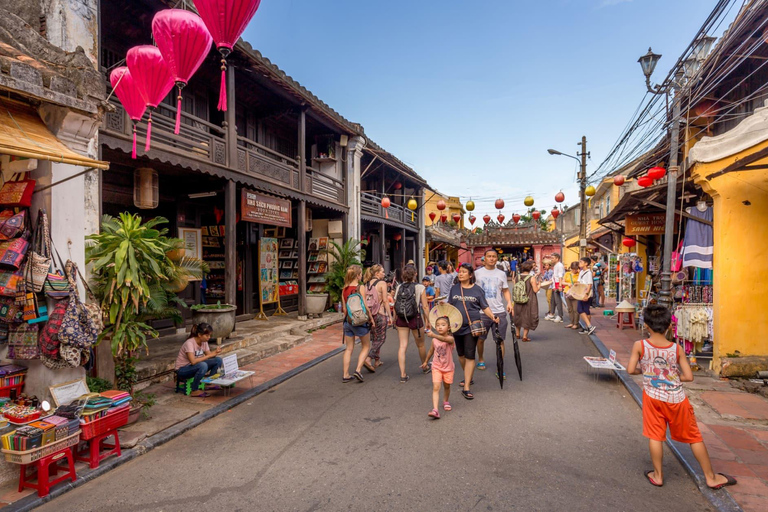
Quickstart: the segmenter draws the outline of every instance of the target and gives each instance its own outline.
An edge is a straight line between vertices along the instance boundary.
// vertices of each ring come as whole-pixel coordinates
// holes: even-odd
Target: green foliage
[[[127,391],[133,395],[133,387],[136,383],[138,379],[135,365],[138,359],[124,353],[115,359],[115,382],[117,389]]]
[[[88,388],[92,393],[99,393],[110,390],[114,389],[114,384],[111,382],[101,378],[87,376],[86,381]]]
[[[234,305],[226,304],[222,304],[220,300],[215,305],[211,304],[197,304],[190,307],[191,310],[196,311],[207,309],[215,310],[218,309],[223,310],[227,310],[231,309]]]
[[[531,215],[535,208],[529,208],[528,212],[521,216],[521,222],[525,224],[528,223],[534,224],[538,224],[539,228],[545,231],[549,228],[546,219],[547,212],[544,210],[540,210],[541,216],[538,222],[535,221]]]
[[[148,412],[150,408],[156,404],[156,395],[152,393],[147,393],[140,391],[133,395],[133,406],[141,406],[141,414],[143,419],[147,419],[149,416]]]
[[[329,247],[323,251],[330,255],[334,260],[330,265],[327,275],[326,291],[330,294],[332,302],[335,303],[340,302],[347,268],[352,265],[361,265],[361,261],[365,258],[365,251],[363,247],[368,242],[353,239],[349,239],[342,246],[333,241],[329,241]]]

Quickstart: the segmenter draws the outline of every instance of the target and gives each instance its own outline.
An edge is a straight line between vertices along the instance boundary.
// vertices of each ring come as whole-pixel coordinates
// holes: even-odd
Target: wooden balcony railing
[[[386,210],[385,216],[385,210],[381,205],[381,199],[373,194],[363,192],[361,195],[361,211],[363,215],[374,216],[382,218],[388,216],[389,220],[394,221],[413,227],[418,227],[418,214],[405,207],[396,204],[392,204]]]
[[[339,204],[346,204],[346,200],[344,182],[333,177],[327,175],[314,168],[307,167],[306,171],[307,173],[305,181],[305,192],[310,195],[329,200]]]
[[[273,150],[244,137],[238,137],[238,158],[237,167],[239,171],[259,177],[266,177],[294,189],[298,189],[299,183],[298,162]]]

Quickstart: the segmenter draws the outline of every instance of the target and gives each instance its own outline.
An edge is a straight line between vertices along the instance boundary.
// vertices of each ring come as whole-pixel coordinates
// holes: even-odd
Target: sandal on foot
[[[724,476],[727,480],[725,483],[715,486],[709,488],[715,490],[728,486],[736,485],[738,481],[734,478],[726,474],[722,473],[718,473],[718,474]]]
[[[350,376],[351,377],[343,377],[342,379],[342,383],[346,383],[350,382],[355,379],[354,378]]]
[[[359,371],[355,371],[357,372],[354,372],[353,377],[357,379],[360,382],[364,382],[364,379],[362,375]]]
[[[376,371],[375,369],[370,363],[366,362],[365,361],[364,366],[368,372],[372,373],[376,373]]]
[[[405,376],[400,378],[400,383],[404,383],[408,382],[409,378],[409,376],[407,375]]]
[[[440,419],[440,415],[437,409],[432,409],[427,415],[435,419]]]
[[[211,396],[207,393],[206,392],[202,392],[201,394],[195,395],[190,394],[189,396],[195,398],[205,398]]]
[[[210,385],[206,386],[207,391],[208,390],[222,390],[223,388],[222,386],[216,385]]]
[[[465,384],[465,380],[463,380],[459,383],[459,387],[461,387],[463,388]],[[474,380],[471,380],[470,383],[470,385],[475,385]]]
[[[450,403],[446,401],[446,402],[443,403],[443,407],[445,411],[449,411],[453,408],[452,407]]]
[[[483,362],[479,362],[481,363],[477,363],[476,368],[479,370],[486,370],[486,364]]]
[[[463,395],[465,399],[471,400],[474,399],[474,395],[470,392],[472,391],[464,390],[462,390],[462,395]]]
[[[653,471],[655,470],[649,470],[644,473],[644,474],[649,482],[650,483],[654,486],[658,487],[662,487],[663,483],[660,484],[655,481],[650,475],[655,472]]]
[[[522,338],[523,343],[524,342],[528,342],[533,341],[529,338]]]

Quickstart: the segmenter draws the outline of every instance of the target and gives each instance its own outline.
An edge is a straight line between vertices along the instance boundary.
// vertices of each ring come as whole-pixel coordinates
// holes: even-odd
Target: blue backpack
[[[365,301],[359,292],[353,292],[346,300],[347,323],[353,326],[361,326],[365,324],[369,321],[368,313],[366,308]]]

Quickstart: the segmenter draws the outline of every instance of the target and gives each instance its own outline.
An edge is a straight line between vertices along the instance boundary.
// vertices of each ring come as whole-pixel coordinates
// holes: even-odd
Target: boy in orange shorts
[[[438,410],[438,404],[441,382],[444,389],[444,398],[443,407],[445,411],[451,411],[451,406],[449,402],[450,388],[453,382],[455,365],[453,359],[454,339],[450,331],[450,320],[446,317],[440,317],[435,322],[435,332],[431,330],[425,333],[432,338],[432,345],[421,368],[426,370],[430,359],[434,355],[432,362],[432,378],[433,384],[432,395],[433,409],[427,414],[434,419],[440,419],[440,414]]]
[[[649,338],[635,342],[627,369],[628,374],[643,374],[643,435],[648,438],[651,457],[654,469],[645,472],[645,476],[652,485],[659,487],[663,485],[662,458],[665,438],[668,425],[671,439],[688,444],[701,467],[709,487],[717,489],[737,483],[735,479],[722,473],[715,474],[703,439],[698,428],[693,408],[688,400],[682,387],[682,382],[693,382],[693,374],[682,348],[665,338],[671,323],[671,311],[660,305],[650,305],[643,310],[644,321],[651,334]]]

